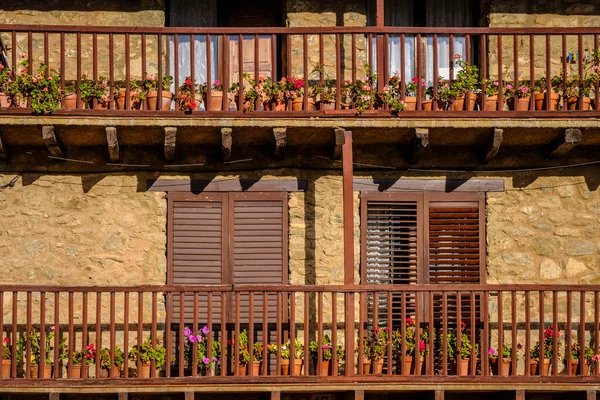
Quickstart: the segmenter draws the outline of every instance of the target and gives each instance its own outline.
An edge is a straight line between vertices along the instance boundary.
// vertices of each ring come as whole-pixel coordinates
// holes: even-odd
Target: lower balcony
[[[508,383],[512,390],[568,390],[575,383],[582,390],[594,391],[599,381],[600,286],[518,285],[443,285],[385,286],[350,285],[344,286],[186,286],[92,287],[0,286],[2,374],[0,392],[81,390],[129,388],[146,391],[157,385],[168,391],[313,391],[382,390],[387,392],[418,390],[505,390]]]

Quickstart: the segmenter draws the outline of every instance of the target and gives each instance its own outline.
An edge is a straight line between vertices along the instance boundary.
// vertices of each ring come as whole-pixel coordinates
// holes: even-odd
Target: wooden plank
[[[189,193],[212,192],[291,192],[305,191],[307,188],[307,181],[291,179],[285,180],[260,180],[238,179],[230,180],[164,180],[147,180],[147,191],[172,192],[187,192]]]
[[[406,157],[408,164],[416,164],[419,160],[419,158],[425,148],[427,148],[429,144],[429,130],[425,128],[415,128],[407,152]]]
[[[57,157],[64,157],[64,153],[60,144],[55,134],[53,126],[42,126],[42,134],[43,140],[49,151],[52,156]]]
[[[118,395],[118,399],[121,400],[128,400],[128,393],[126,392],[119,392]]]
[[[185,392],[184,395],[184,399],[187,400],[194,400],[195,396],[195,393],[193,392]]]
[[[548,147],[547,154],[547,158],[558,158],[563,156],[575,147],[581,142],[582,138],[582,133],[580,129],[573,128],[569,128],[564,130],[564,135],[562,134],[551,143]]]
[[[108,144],[109,158],[111,162],[120,162],[119,146],[117,132],[116,127],[105,127],[107,143]]]
[[[413,192],[417,191],[430,192],[504,192],[504,179],[471,180],[435,179],[434,180],[426,179],[403,179],[399,180],[391,179],[354,179],[354,190],[368,192],[403,192],[408,191]]]
[[[488,140],[485,146],[481,155],[481,163],[487,163],[496,156],[503,141],[503,129],[495,128]]]
[[[273,131],[275,142],[274,158],[277,160],[282,160],[285,156],[285,152],[287,145],[287,128],[273,128]]]
[[[516,390],[515,393],[515,400],[525,400],[525,391],[523,390]]]
[[[344,129],[342,128],[336,128],[334,129],[335,141],[335,145],[334,149],[333,158],[335,160],[341,160],[342,156],[342,147],[345,141],[344,134]]]
[[[165,127],[164,130],[165,135],[164,144],[164,148],[165,160],[168,162],[173,162],[175,159],[176,141],[177,127]]]
[[[231,157],[232,147],[232,128],[221,128],[221,137],[222,157],[222,161],[230,161]]]

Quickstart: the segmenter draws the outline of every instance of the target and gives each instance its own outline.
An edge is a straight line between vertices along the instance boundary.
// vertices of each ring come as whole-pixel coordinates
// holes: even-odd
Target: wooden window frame
[[[486,231],[485,208],[485,192],[454,192],[450,193],[430,192],[367,192],[361,193],[360,212],[360,247],[361,251],[360,274],[361,284],[367,284],[367,201],[417,201],[417,229],[419,233],[417,237],[417,266],[418,284],[429,284],[429,202],[438,201],[450,202],[455,201],[459,202],[469,201],[478,203],[479,219],[479,276],[480,284],[486,284]]]
[[[234,205],[236,200],[246,200],[269,201],[278,200],[282,202],[282,285],[287,285],[289,277],[289,221],[288,192],[203,192],[198,194],[177,192],[167,194],[167,285],[174,285],[174,256],[173,252],[174,240],[174,201],[186,201],[221,202],[223,216],[221,234],[222,244],[221,265],[223,285],[234,285],[234,280],[234,234]]]

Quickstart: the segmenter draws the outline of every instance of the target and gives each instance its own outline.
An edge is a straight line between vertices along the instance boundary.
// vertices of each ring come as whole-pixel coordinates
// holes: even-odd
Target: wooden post
[[[376,25],[379,29],[380,28],[384,26],[384,0],[376,0]]]
[[[343,183],[343,217],[344,239],[344,285],[354,285],[354,248],[353,193],[353,166],[352,143],[352,131],[344,131],[344,143],[342,147]],[[345,367],[345,376],[352,376],[354,373],[354,327],[355,323],[354,302],[354,293],[348,293],[346,297],[345,312],[345,350],[346,354]]]

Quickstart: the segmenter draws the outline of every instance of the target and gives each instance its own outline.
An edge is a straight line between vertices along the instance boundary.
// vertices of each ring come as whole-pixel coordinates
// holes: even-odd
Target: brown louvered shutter
[[[233,211],[233,217],[231,221],[233,236],[231,242],[230,257],[233,263],[233,282],[237,285],[281,285],[287,283],[287,193],[236,193],[230,195],[230,207]],[[263,321],[263,294],[253,297],[254,322],[259,323]],[[240,314],[242,323],[248,323],[250,301],[249,296],[243,294],[240,298]],[[267,301],[267,318],[272,324],[276,319],[276,298],[275,294],[269,294]]]

